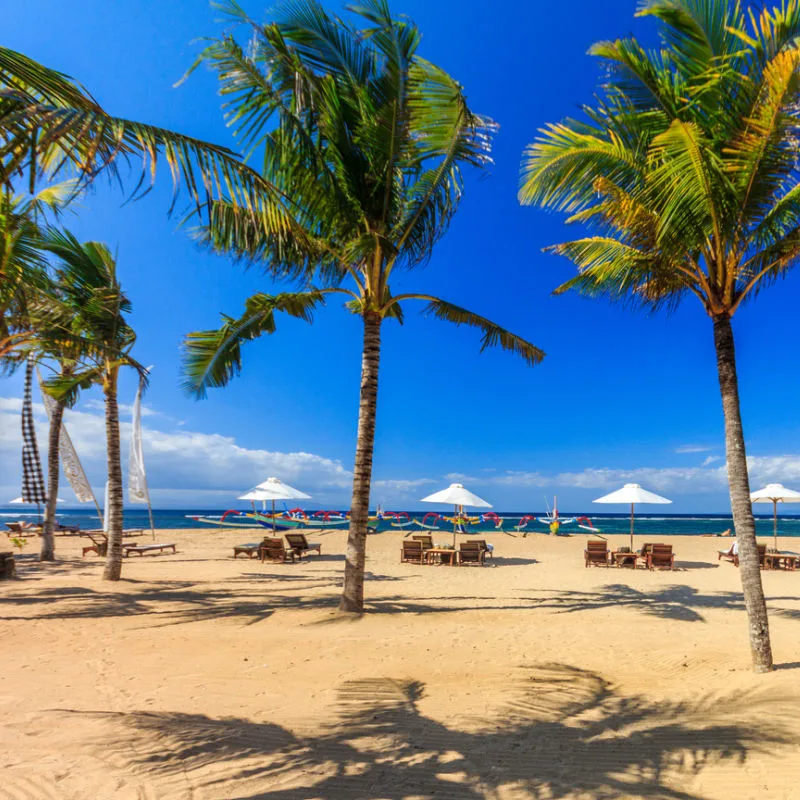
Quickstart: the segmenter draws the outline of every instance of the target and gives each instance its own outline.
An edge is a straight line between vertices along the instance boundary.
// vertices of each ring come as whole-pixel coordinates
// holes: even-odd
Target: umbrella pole
[[[453,530],[453,549],[455,549],[456,543],[456,536],[458,521],[457,523],[458,515],[458,508],[459,508],[456,504],[454,507]]]
[[[631,552],[633,552],[634,544],[634,503],[631,503],[631,508],[630,531],[630,546]]]
[[[275,501],[273,498],[272,503],[272,523],[273,537],[274,535],[276,530],[275,515]]]
[[[777,552],[777,500],[773,500],[774,512],[774,528],[773,532],[774,534],[774,547]]]

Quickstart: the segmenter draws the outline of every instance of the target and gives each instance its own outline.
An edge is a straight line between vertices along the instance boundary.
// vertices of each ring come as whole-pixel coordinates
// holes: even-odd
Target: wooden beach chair
[[[486,540],[467,540],[467,544],[478,544],[484,552],[484,560],[487,558],[493,558],[493,550],[488,547]]]
[[[477,564],[482,567],[485,562],[485,555],[486,551],[479,541],[467,541],[460,544],[459,551],[459,556],[458,563],[462,565],[467,564]]]
[[[30,523],[23,521],[19,521],[15,522],[6,522],[6,527],[13,533],[17,535],[38,535],[41,533],[42,529],[41,525],[34,523]]]
[[[262,563],[267,560],[279,563],[284,563],[288,560],[295,564],[295,552],[291,548],[287,549],[284,545],[283,541],[280,537],[274,538],[265,537],[258,549]]]
[[[401,562],[424,564],[425,550],[422,542],[415,540],[405,540],[402,542],[401,557]]]
[[[736,540],[734,539],[727,550],[718,550],[718,561],[724,560],[729,561],[738,567],[738,554],[735,552]]]
[[[660,544],[652,544],[646,558],[646,565],[649,570],[660,569],[665,569],[674,570],[674,555],[672,551],[672,545]]]
[[[134,553],[143,556],[146,552],[160,553],[171,549],[172,553],[176,553],[176,545],[173,543],[156,543],[144,545],[138,545],[134,543],[123,544],[123,555],[127,557]]]
[[[609,561],[608,542],[603,540],[591,540],[587,542],[586,549],[584,550],[585,566],[587,569],[590,565],[597,566],[603,566],[608,567],[610,563]]]
[[[411,536],[412,540],[421,542],[424,550],[432,549],[433,547],[432,537],[429,535],[421,534]]]
[[[82,548],[82,557],[85,557],[89,552],[94,552],[99,556],[103,557],[107,555],[108,547],[108,538],[106,534],[101,531],[83,531],[82,534],[86,536],[91,540],[92,544]],[[136,546],[136,542],[123,543],[123,548],[127,546]]]
[[[312,551],[316,550],[321,557],[321,543],[308,542],[305,535],[301,533],[287,533],[285,536],[288,544],[291,549],[298,558],[303,558],[303,556]]]
[[[734,566],[739,566],[739,554],[734,552],[734,541],[728,549],[718,551],[718,560],[727,560],[734,564]],[[757,550],[760,569],[770,568],[767,562],[767,545],[763,544],[757,544]]]
[[[258,554],[259,547],[266,541],[266,537],[262,542],[248,543],[238,545],[233,547],[234,553],[234,558],[237,558],[239,554],[246,554],[248,558],[252,558]]]

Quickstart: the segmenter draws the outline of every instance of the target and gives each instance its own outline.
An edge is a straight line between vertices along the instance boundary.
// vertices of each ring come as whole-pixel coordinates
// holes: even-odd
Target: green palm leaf
[[[223,325],[218,329],[200,331],[188,334],[184,342],[183,371],[185,376],[184,389],[199,398],[204,397],[208,388],[224,386],[241,371],[241,345],[265,335],[274,333],[276,329],[275,312],[281,312],[308,322],[312,321],[314,308],[324,302],[321,293],[313,291],[302,293],[287,293],[271,296],[261,293],[254,295],[247,300],[244,314],[236,319],[223,315]]]

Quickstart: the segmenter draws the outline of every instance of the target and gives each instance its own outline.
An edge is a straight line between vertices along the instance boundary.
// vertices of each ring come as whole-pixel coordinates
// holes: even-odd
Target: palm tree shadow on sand
[[[599,674],[565,665],[551,664],[521,669],[508,685],[512,700],[489,718],[475,716],[460,730],[424,715],[417,706],[426,689],[420,681],[382,678],[347,682],[340,688],[334,719],[321,725],[318,734],[300,738],[281,726],[238,718],[214,719],[203,715],[174,713],[94,713],[90,716],[111,719],[117,733],[102,739],[102,746],[141,777],[163,790],[191,787],[205,796],[235,796],[244,800],[381,799],[428,798],[528,798],[539,800],[588,796],[601,800],[624,797],[670,800],[702,800],[685,787],[708,766],[727,762],[736,767],[757,753],[779,753],[779,746],[797,746],[798,739],[791,726],[798,708],[776,703],[765,694],[706,697],[691,703],[619,695]]]

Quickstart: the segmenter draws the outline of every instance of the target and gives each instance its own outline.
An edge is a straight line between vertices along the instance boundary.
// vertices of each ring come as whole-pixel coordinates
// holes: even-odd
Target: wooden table
[[[612,559],[618,568],[622,568],[624,566],[630,566],[631,568],[635,569],[637,565],[637,561],[644,558],[641,554],[633,552],[626,552],[614,551],[610,554]],[[629,565],[622,564],[627,559],[631,559],[632,563]]]
[[[800,556],[794,554],[772,553],[765,553],[765,564],[770,569],[785,569],[790,571],[794,571]]]
[[[425,550],[424,555],[425,562],[428,564],[432,564],[432,556],[439,556],[441,564],[443,562],[445,556],[450,556],[450,566],[454,566],[458,565],[459,559],[459,555],[458,550],[446,548],[432,548]]]

